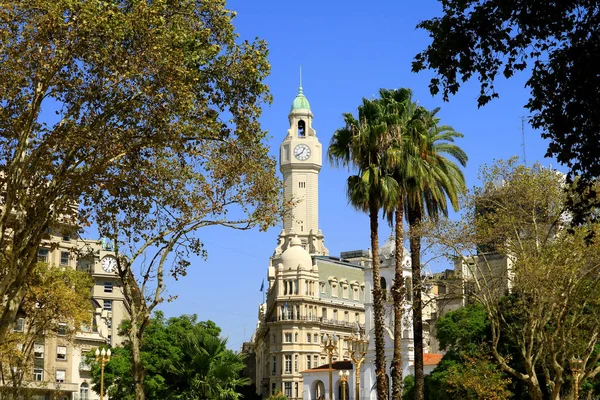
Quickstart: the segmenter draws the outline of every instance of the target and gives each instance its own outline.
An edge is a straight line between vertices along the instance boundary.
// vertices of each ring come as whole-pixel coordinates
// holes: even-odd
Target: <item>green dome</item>
[[[293,111],[299,109],[306,109],[310,110],[310,106],[308,101],[306,97],[304,96],[303,91],[301,86],[300,85],[298,93],[294,100],[292,104],[291,111]]]

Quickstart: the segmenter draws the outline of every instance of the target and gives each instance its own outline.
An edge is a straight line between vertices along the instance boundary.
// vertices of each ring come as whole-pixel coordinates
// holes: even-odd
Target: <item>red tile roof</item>
[[[430,366],[433,365],[437,365],[441,360],[443,358],[443,354],[429,353],[425,353],[423,354],[424,358],[424,365]]]
[[[344,360],[342,361],[336,361],[332,363],[332,369],[335,370],[353,370],[353,366],[351,361],[349,360]],[[329,371],[329,364],[325,364],[314,368],[303,371],[301,372],[316,372]]]

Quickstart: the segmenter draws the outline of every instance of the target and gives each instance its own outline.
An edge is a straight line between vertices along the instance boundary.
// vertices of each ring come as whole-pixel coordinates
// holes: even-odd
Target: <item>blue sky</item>
[[[355,112],[362,98],[375,96],[380,88],[411,87],[414,99],[429,108],[441,107],[440,116],[444,124],[450,125],[466,136],[458,144],[468,153],[469,161],[465,174],[469,188],[477,184],[478,169],[484,164],[522,154],[521,116],[528,115],[523,107],[528,97],[524,75],[496,82],[502,97],[481,109],[476,107],[477,82],[468,83],[447,103],[429,94],[428,84],[432,74],[427,71],[417,74],[410,73],[411,59],[429,43],[426,32],[414,28],[419,21],[440,14],[441,6],[435,0],[423,0],[411,2],[375,0],[368,2],[353,0],[309,0],[299,1],[263,0],[229,0],[228,7],[238,13],[234,23],[242,39],[263,38],[267,40],[270,51],[271,74],[267,81],[274,97],[273,104],[264,108],[261,123],[270,135],[271,154],[275,157],[288,128],[287,114],[298,89],[299,65],[303,70],[303,87],[314,114],[313,126],[325,149],[334,131],[342,125],[342,112]],[[196,260],[190,268],[187,276],[169,285],[168,292],[179,296],[176,301],[160,306],[168,316],[197,313],[200,320],[212,319],[229,339],[229,348],[239,349],[243,341],[249,340],[256,325],[258,305],[262,300],[260,285],[267,272],[269,257],[273,252],[281,225],[266,232],[251,231],[241,232],[215,228],[198,232],[209,253],[208,261]],[[347,203],[344,186],[348,171],[332,169],[325,160],[320,175],[320,225],[331,255],[339,255],[340,251],[369,248],[369,227],[366,215],[354,211]],[[538,160],[544,164],[556,166],[556,161],[543,158],[548,144],[536,132],[525,126],[526,155],[528,164]],[[383,224],[380,231],[381,240],[388,238],[392,230]]]

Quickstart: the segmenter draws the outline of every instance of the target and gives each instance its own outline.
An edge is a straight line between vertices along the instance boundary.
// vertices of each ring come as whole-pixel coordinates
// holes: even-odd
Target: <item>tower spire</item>
[[[300,64],[300,78],[299,93],[303,93],[302,82],[302,67]]]

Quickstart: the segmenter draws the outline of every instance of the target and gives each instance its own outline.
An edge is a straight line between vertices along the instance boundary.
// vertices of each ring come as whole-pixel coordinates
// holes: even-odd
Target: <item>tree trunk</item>
[[[381,289],[380,272],[380,263],[378,251],[378,209],[375,204],[370,204],[370,208],[369,213],[370,221],[372,256],[373,296],[374,323],[375,329],[375,344],[377,396],[377,400],[387,400],[389,393],[386,374],[385,347],[384,332],[384,313],[383,294]]]
[[[138,324],[139,316],[135,309],[135,306],[131,306],[131,329],[129,334],[131,342],[132,354],[132,370],[135,394],[135,400],[145,400],[144,385],[144,380],[145,370],[142,363],[141,356],[141,344],[142,332],[140,332]]]
[[[411,263],[412,271],[413,305],[413,325],[414,347],[414,366],[415,388],[415,400],[424,400],[423,343],[422,301],[422,286],[420,257],[421,245],[421,239],[419,234],[417,234],[416,229],[421,219],[421,214],[420,210],[416,210],[409,218]]]
[[[404,314],[404,282],[402,261],[403,259],[403,203],[401,199],[397,206],[395,213],[395,274],[392,292],[394,303],[394,346],[392,366],[392,399],[400,399],[402,394],[403,375],[402,372],[402,337],[403,329],[402,325]]]

